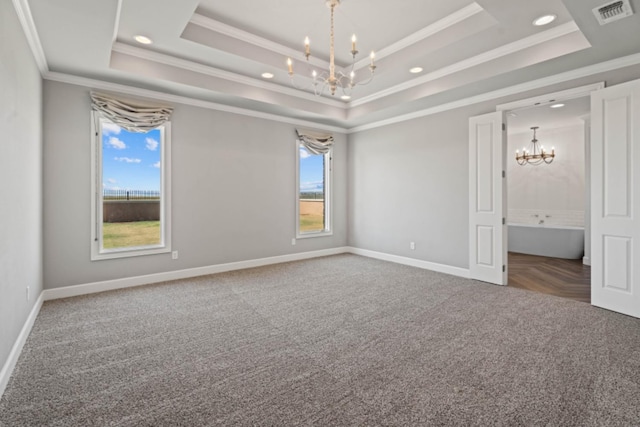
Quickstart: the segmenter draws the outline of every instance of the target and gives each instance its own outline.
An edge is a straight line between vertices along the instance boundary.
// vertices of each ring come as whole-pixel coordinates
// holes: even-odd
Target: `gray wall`
[[[349,244],[354,247],[408,257],[451,266],[468,268],[468,116],[481,112],[476,109],[461,109],[357,133],[350,135],[349,150]],[[415,242],[415,250],[410,250],[411,241]]]
[[[141,275],[345,246],[347,241],[347,186],[346,135],[336,134],[333,177],[334,236],[298,240],[294,247],[290,240],[295,237],[296,161],[295,125],[177,104],[172,119],[172,247],[179,252],[179,260],[172,260],[170,254],[97,261],[90,261],[90,192],[91,156],[89,88],[48,81],[44,85],[44,129],[46,137],[44,152],[44,257],[45,289]]]
[[[42,80],[11,2],[3,0],[0,4],[0,128],[2,135],[0,142],[0,359],[0,369],[4,366],[9,353],[19,334],[42,289],[42,108],[41,100]],[[30,302],[26,297],[26,287],[30,287]]]
[[[610,86],[640,77],[640,66],[635,66],[526,92],[395,124],[349,134],[348,166],[349,180],[349,217],[348,242],[350,246],[461,268],[468,268],[469,241],[468,236],[468,117],[496,111],[496,105],[603,81]],[[412,241],[416,243],[415,250],[409,249]]]

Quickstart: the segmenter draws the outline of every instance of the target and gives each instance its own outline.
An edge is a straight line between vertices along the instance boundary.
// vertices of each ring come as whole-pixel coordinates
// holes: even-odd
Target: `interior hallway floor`
[[[509,252],[508,257],[508,286],[529,290],[590,303],[590,282],[591,274],[590,267],[583,264],[581,259],[575,260],[538,256]]]

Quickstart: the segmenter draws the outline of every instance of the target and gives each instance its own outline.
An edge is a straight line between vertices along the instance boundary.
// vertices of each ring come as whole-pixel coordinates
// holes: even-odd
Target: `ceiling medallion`
[[[533,131],[533,138],[531,141],[530,149],[523,148],[523,152],[521,155],[517,149],[516,152],[516,160],[519,165],[527,165],[525,164],[538,165],[544,163],[549,164],[555,159],[555,149],[552,147],[551,153],[546,152],[542,146],[538,148],[536,135],[536,131],[539,127],[538,126],[530,127]]]
[[[356,38],[355,33],[351,39],[351,52],[353,60],[349,74],[345,74],[341,71],[336,71],[334,45],[334,12],[336,7],[340,4],[341,0],[326,0],[327,5],[330,9],[330,63],[329,72],[324,71],[319,74],[316,70],[312,70],[313,88],[315,95],[322,95],[328,86],[331,95],[335,95],[337,89],[340,88],[344,96],[350,96],[352,90],[355,86],[367,84],[373,79],[373,75],[376,67],[374,63],[375,57],[373,50],[370,55],[370,76],[368,80],[363,82],[356,82],[354,68],[356,55],[359,53],[356,46]],[[294,79],[293,62],[290,56],[287,60],[288,72],[291,78],[292,85],[298,89],[303,89],[296,85]],[[308,62],[311,53],[310,48],[310,41],[307,36],[304,41],[304,54]]]

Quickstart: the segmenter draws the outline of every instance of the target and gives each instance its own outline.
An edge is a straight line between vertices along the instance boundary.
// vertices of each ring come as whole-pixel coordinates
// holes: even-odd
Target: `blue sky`
[[[159,143],[161,136],[160,130],[156,129],[145,133],[135,133],[127,131],[112,123],[103,122],[102,129],[103,159],[103,188],[108,189],[145,190],[160,191],[160,164],[161,148]]]
[[[324,175],[323,155],[312,155],[304,148],[300,146],[300,192],[323,192]]]

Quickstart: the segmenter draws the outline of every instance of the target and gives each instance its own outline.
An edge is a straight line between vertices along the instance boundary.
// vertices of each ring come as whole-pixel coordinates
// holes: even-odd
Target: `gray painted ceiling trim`
[[[380,121],[348,129],[348,133],[353,133],[389,125],[467,106],[500,98],[565,82],[626,67],[640,64],[640,53],[592,65],[547,77],[525,83],[512,86],[489,92],[449,103]]]
[[[329,126],[310,121],[299,120],[278,115],[260,112],[197,99],[184,96],[173,95],[146,89],[54,72],[46,72],[42,77],[47,80],[77,85],[97,89],[117,92],[123,94],[157,100],[171,102],[263,119],[335,132],[350,134],[398,123],[500,98],[550,86],[593,75],[626,67],[640,64],[640,53],[624,57],[566,72],[525,83],[504,88],[430,108],[352,128]],[[511,104],[501,104],[502,107]]]
[[[334,126],[329,126],[310,121],[300,120],[274,114],[260,112],[197,99],[185,96],[169,94],[162,92],[93,79],[55,72],[48,72],[42,77],[46,80],[76,85],[90,88],[119,93],[125,95],[143,98],[150,100],[162,101],[192,106],[247,116],[316,129],[324,130],[341,133],[346,133],[347,129]]]
[[[373,101],[429,82],[497,59],[536,45],[544,43],[575,32],[580,31],[575,22],[572,21],[567,23],[533,35],[509,44],[504,45],[494,49],[434,71],[424,75],[351,102],[352,107],[360,106]]]

